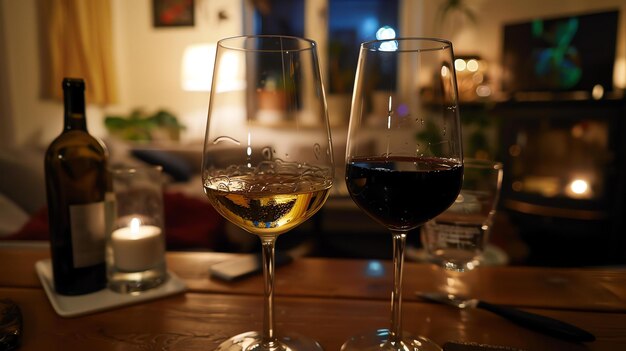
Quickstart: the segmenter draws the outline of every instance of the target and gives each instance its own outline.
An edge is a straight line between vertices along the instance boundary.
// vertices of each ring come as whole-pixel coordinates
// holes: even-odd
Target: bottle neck
[[[74,130],[87,131],[85,115],[81,115],[77,114],[70,115],[66,114],[65,117],[64,130],[67,131]]]
[[[87,131],[86,120],[85,107],[84,86],[76,86],[72,85],[70,86],[64,86],[64,131],[75,130]]]

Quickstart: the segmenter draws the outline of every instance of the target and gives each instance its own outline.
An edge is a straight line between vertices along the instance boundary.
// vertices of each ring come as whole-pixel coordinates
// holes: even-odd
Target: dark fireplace
[[[626,262],[626,234],[624,230],[626,167],[625,168],[626,137],[624,120],[626,116],[626,102],[622,99],[584,100],[566,100],[552,99],[547,101],[508,102],[499,104],[494,112],[500,119],[500,145],[505,171],[500,204],[530,249],[528,264],[545,265],[600,265]]]
[[[502,62],[502,91],[510,97],[510,101],[498,104],[494,111],[500,122],[500,153],[505,166],[501,205],[530,249],[527,264],[564,266],[626,263],[626,244],[623,219],[625,198],[626,168],[624,164],[626,148],[625,126],[626,110],[623,92],[616,91],[613,79],[619,14],[618,8],[599,12],[570,14],[556,17],[534,18],[519,22],[504,24],[503,29]]]

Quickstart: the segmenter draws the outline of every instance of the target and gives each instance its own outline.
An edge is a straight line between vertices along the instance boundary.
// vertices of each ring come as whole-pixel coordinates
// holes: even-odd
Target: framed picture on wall
[[[153,0],[153,23],[154,27],[175,27],[194,26],[194,0]]]

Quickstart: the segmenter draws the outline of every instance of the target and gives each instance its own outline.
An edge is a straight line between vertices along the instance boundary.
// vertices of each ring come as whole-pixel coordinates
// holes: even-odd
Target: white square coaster
[[[71,296],[60,295],[55,292],[54,288],[52,268],[50,259],[37,261],[35,265],[36,271],[50,301],[55,311],[62,317],[74,317],[84,315],[117,307],[134,304],[167,296],[183,292],[187,289],[185,283],[172,272],[168,271],[168,278],[166,282],[155,288],[144,291],[138,294],[128,294],[118,293],[106,288],[99,291],[83,295]]]

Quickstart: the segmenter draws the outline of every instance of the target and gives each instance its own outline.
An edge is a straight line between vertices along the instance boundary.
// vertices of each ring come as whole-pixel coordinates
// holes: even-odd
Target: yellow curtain
[[[43,97],[62,99],[61,81],[65,77],[84,78],[86,85],[86,98],[88,103],[104,105],[116,102],[117,94],[114,64],[113,60],[111,6],[110,0],[40,0],[40,14],[43,24],[44,47],[47,51],[47,55],[41,56],[44,61],[43,84]]]

